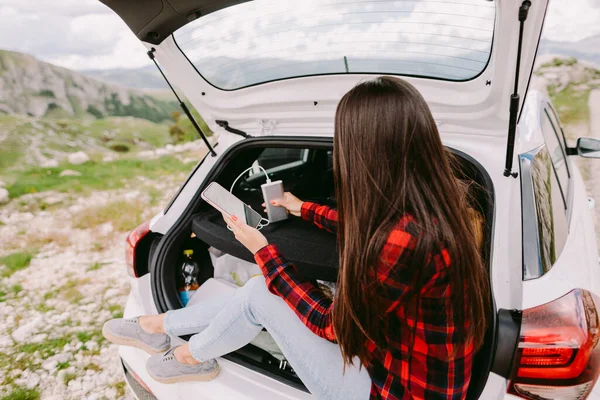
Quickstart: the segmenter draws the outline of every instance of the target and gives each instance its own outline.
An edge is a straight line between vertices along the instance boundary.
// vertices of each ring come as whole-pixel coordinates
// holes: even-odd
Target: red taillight
[[[135,277],[139,277],[136,267],[135,263],[136,257],[136,249],[141,239],[149,233],[150,219],[140,225],[130,232],[126,239],[125,256],[127,267],[128,272],[130,276]]]
[[[598,306],[600,299],[586,290],[576,289],[561,298],[546,304],[523,311],[519,342],[509,392],[524,398],[533,399],[578,399],[585,398],[594,385],[600,371],[599,326]]]

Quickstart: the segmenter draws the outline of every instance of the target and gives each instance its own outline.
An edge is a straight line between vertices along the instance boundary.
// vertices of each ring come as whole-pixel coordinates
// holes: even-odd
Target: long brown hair
[[[365,343],[369,339],[381,348],[386,348],[384,309],[377,305],[372,271],[378,263],[380,254],[390,232],[399,219],[408,214],[416,221],[418,242],[415,249],[402,259],[403,268],[410,268],[412,300],[418,305],[420,288],[424,283],[420,273],[431,255],[444,249],[448,251],[451,262],[449,269],[452,306],[466,323],[465,340],[472,340],[477,349],[483,343],[489,299],[489,280],[480,253],[479,243],[481,237],[480,220],[469,206],[467,189],[454,174],[450,154],[442,144],[435,121],[426,102],[417,90],[406,81],[391,77],[380,77],[359,84],[347,93],[338,104],[335,120],[334,151],[334,168],[340,225],[338,229],[338,243],[340,255],[340,267],[333,313],[333,325],[345,362],[352,365],[352,357],[357,356],[364,365],[369,358]]]

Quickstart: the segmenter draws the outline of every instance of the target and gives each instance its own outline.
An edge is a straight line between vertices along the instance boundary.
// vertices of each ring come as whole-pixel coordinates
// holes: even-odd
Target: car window
[[[307,149],[299,149],[287,148],[283,149],[269,148],[263,151],[256,161],[257,164],[268,170],[273,168],[290,164],[295,164],[301,162],[305,162],[308,151]]]
[[[563,206],[565,210],[568,204],[567,200],[570,174],[566,157],[565,150],[559,138],[559,133],[550,119],[550,115],[546,109],[542,117],[542,131],[548,152],[551,158],[553,168],[558,180],[560,190],[564,205]]]
[[[236,164],[232,163],[230,170],[224,172],[221,184],[228,188],[244,169],[253,167],[248,173],[241,176],[234,187],[234,194],[239,195],[243,192],[249,192],[260,193],[261,187],[265,182],[265,177],[259,166],[265,169],[272,181],[282,180],[284,189],[302,198],[324,201],[324,205],[335,200],[335,187],[333,179],[333,169],[331,165],[331,150],[325,148],[313,149],[288,147],[290,148],[268,148],[258,152],[254,149],[248,150],[247,155],[241,154],[237,158],[241,161]]]
[[[567,154],[566,150],[568,147],[565,134],[560,122],[558,115],[552,106],[548,104],[546,109],[553,125],[556,129],[561,142],[561,144],[564,150],[565,154]]]
[[[524,258],[523,279],[531,279],[540,277],[550,269],[562,252],[568,235],[568,226],[560,184],[557,178],[547,146],[541,146],[535,154],[521,155],[523,198],[523,250]]]
[[[256,0],[238,4],[198,18],[176,31],[173,36],[177,44],[203,78],[218,88],[232,90],[260,83],[303,76],[331,74],[366,73],[407,75],[457,81],[469,80],[479,75],[487,66],[491,51],[496,13],[494,2],[479,0],[454,0],[449,2],[424,0],[387,1],[337,0],[286,1]]]

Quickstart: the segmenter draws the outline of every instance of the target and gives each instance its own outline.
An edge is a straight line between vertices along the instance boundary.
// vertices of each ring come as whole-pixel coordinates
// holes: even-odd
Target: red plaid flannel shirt
[[[417,313],[414,302],[405,296],[410,292],[410,272],[399,262],[401,254],[415,248],[417,238],[412,217],[406,215],[396,224],[383,248],[379,262],[373,274],[382,284],[384,289],[374,294],[380,296],[380,302],[386,309],[388,347],[379,349],[371,340],[365,343],[372,355],[367,369],[372,381],[370,399],[465,399],[469,385],[474,350],[472,342],[464,343],[465,326],[458,326],[450,301],[451,293],[448,274],[450,263],[449,255],[445,250],[431,256],[428,264],[422,267],[427,278],[421,292],[421,298]],[[275,245],[270,244],[258,251],[254,257],[266,278],[267,286],[271,292],[282,297],[309,329],[319,336],[335,342],[331,314],[334,304],[313,282],[303,278],[297,268],[282,256]],[[337,223],[337,210],[305,201],[302,207],[302,218],[311,222],[335,234]],[[412,356],[410,350],[413,329],[415,333]]]

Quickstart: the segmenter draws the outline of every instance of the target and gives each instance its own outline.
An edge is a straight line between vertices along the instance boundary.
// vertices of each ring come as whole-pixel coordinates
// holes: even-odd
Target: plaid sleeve
[[[301,217],[305,220],[312,222],[320,228],[324,229],[332,233],[337,233],[338,211],[326,206],[319,205],[311,202],[303,202],[301,209]]]
[[[332,302],[320,289],[308,280],[304,279],[298,272],[296,266],[285,259],[275,245],[270,244],[264,247],[255,254],[255,259],[264,274],[269,291],[283,298],[304,324],[314,333],[330,341],[335,341],[335,337],[331,318]]]

